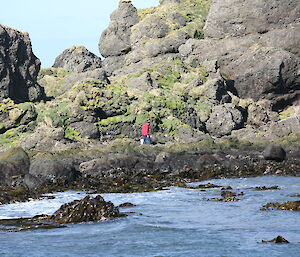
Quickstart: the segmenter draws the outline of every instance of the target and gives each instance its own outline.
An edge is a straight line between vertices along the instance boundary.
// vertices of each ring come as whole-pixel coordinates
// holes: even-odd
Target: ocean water
[[[287,211],[259,211],[260,207],[267,202],[280,201],[300,200],[296,197],[290,197],[291,194],[300,193],[300,177],[278,177],[268,176],[264,177],[235,179],[225,179],[205,181],[224,186],[231,186],[235,192],[243,191],[246,195],[239,197],[241,201],[228,203],[208,201],[203,198],[220,197],[220,189],[209,189],[205,191],[173,187],[162,191],[145,193],[123,194],[103,194],[104,199],[111,201],[116,205],[126,202],[135,203],[137,207],[121,208],[125,212],[135,212],[127,217],[101,222],[70,225],[65,228],[49,230],[40,230],[17,232],[8,232],[0,231],[0,256],[67,256],[100,256],[107,257],[111,256],[138,257],[147,256],[151,257],[196,256],[226,257],[243,256],[267,256],[272,257],[281,256],[294,257],[300,257],[300,213]],[[51,214],[64,203],[83,198],[86,193],[70,191],[55,194],[55,199],[5,205],[0,206],[0,218],[30,217],[39,214]],[[279,234],[291,242],[290,244],[257,244],[262,240],[271,240]],[[279,185],[282,190],[262,191],[257,191],[248,188],[258,186],[274,186]]]

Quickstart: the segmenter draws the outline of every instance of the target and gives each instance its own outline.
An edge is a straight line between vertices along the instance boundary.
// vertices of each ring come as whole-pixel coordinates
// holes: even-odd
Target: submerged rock
[[[273,239],[268,241],[264,240],[263,239],[261,243],[273,243],[282,244],[286,244],[290,242],[281,236],[277,236],[277,237]]]
[[[300,211],[300,201],[290,201],[283,203],[275,202],[271,202],[264,205],[263,206],[260,210],[283,210],[296,211]]]
[[[272,186],[270,187],[262,186],[260,187],[255,187],[254,189],[258,191],[275,190],[280,190],[280,187],[278,186]]]
[[[119,205],[118,208],[132,207],[135,207],[136,205],[132,203],[128,202],[126,202],[124,203]]]

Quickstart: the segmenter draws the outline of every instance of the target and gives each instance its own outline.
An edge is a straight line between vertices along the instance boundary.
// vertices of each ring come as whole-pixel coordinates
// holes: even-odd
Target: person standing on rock
[[[142,126],[142,135],[141,144],[151,144],[151,140],[149,132],[149,123],[147,122],[148,123],[144,123]]]

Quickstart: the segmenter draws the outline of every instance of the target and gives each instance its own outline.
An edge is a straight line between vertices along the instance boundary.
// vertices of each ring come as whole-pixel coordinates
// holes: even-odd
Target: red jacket
[[[142,126],[142,135],[149,135],[149,123],[144,123]]]

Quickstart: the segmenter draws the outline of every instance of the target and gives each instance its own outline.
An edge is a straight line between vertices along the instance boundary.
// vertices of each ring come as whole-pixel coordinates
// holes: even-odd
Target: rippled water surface
[[[228,203],[207,201],[203,198],[220,197],[220,189],[209,189],[205,191],[180,188],[173,187],[168,190],[156,192],[128,194],[103,194],[105,200],[111,201],[116,205],[126,202],[133,202],[137,207],[123,208],[122,211],[135,212],[127,217],[104,222],[70,225],[66,228],[49,230],[41,230],[18,232],[0,232],[0,256],[124,256],[130,257],[137,256],[228,256],[279,256],[300,257],[300,213],[287,211],[259,211],[260,207],[267,202],[276,201],[280,202],[300,199],[289,195],[300,192],[300,177],[259,177],[254,178],[212,180],[208,181],[223,186],[231,186],[234,192],[244,191],[245,195],[240,197],[241,201]],[[30,217],[39,214],[51,214],[64,203],[83,198],[86,194],[75,192],[55,193],[56,198],[52,200],[46,200],[0,206],[0,218]],[[263,244],[258,244],[262,239],[269,240],[277,236],[281,235],[292,243],[287,245]],[[259,186],[273,186],[278,185],[282,190],[262,191],[257,191],[248,188]]]

